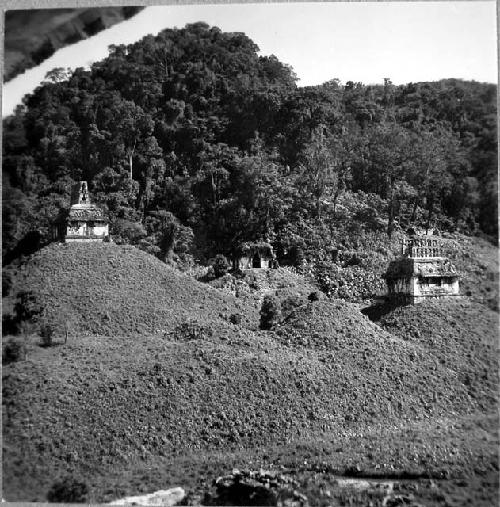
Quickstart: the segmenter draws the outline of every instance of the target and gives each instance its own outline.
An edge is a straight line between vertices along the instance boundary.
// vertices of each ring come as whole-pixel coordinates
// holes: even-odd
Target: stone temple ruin
[[[237,271],[242,271],[252,269],[269,269],[275,267],[276,261],[272,246],[267,242],[249,242],[241,244],[233,260],[233,269]]]
[[[109,238],[109,224],[108,219],[102,209],[91,203],[87,182],[81,181],[73,185],[71,197],[71,205],[69,209],[62,212],[56,221],[53,228],[53,239],[58,241],[71,242],[90,242],[103,241]]]
[[[433,236],[411,234],[409,238],[402,240],[402,257],[390,263],[385,274],[388,292],[386,297],[392,302],[407,304],[415,304],[431,298],[452,298],[460,296],[459,289],[459,278],[456,268],[447,258],[443,256],[442,249],[439,239]]]

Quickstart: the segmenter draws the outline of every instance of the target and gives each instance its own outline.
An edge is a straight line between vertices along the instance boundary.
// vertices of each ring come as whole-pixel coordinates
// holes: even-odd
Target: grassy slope
[[[118,496],[178,484],[195,490],[213,462],[222,473],[224,466],[288,462],[300,473],[307,491],[308,472],[303,459],[342,468],[360,462],[369,471],[388,466],[414,470],[437,470],[450,467],[493,470],[497,461],[491,444],[491,417],[484,434],[466,425],[468,420],[483,421],[491,409],[497,383],[495,365],[490,359],[496,334],[496,315],[480,305],[461,303],[452,319],[466,330],[461,338],[440,347],[430,338],[417,339],[397,322],[419,323],[429,313],[428,329],[445,320],[451,310],[444,305],[412,317],[410,307],[386,316],[383,325],[395,332],[392,336],[362,315],[355,306],[338,301],[323,301],[298,307],[275,332],[255,332],[258,316],[254,305],[193,281],[136,249],[109,245],[69,245],[44,248],[19,275],[16,288],[31,288],[50,309],[49,318],[72,317],[73,334],[66,345],[43,350],[33,340],[26,360],[3,368],[4,405],[4,495],[10,500],[42,500],[56,477],[72,472],[90,483],[93,501],[110,500]],[[147,333],[159,328],[168,332],[187,318],[203,323],[210,331],[204,340],[174,341],[172,335]],[[488,376],[474,378],[471,389],[462,358],[472,353]],[[240,327],[228,323],[226,317],[232,312],[244,313],[247,319]],[[483,346],[472,349],[465,336],[476,342],[481,334]],[[416,445],[409,450],[407,440],[409,434]],[[471,322],[481,322],[474,336],[473,329]],[[429,446],[430,433],[438,444]]]
[[[483,305],[467,300],[462,301],[442,301],[438,303],[426,302],[419,305],[402,307],[383,317],[379,322],[382,327],[394,335],[402,337],[409,343],[423,346],[435,356],[441,364],[456,373],[460,382],[465,386],[472,397],[479,400],[485,410],[494,409],[497,397],[498,375],[498,313],[485,309]]]
[[[154,257],[133,247],[102,243],[93,245],[75,244],[54,244],[38,252],[17,274],[16,288],[11,293],[21,290],[30,290],[46,310],[46,319],[53,323],[61,333],[67,320],[74,335],[95,334],[109,336],[117,334],[128,336],[151,333],[170,328],[174,325],[191,319],[193,314],[199,319],[209,321],[220,317],[229,318],[230,314],[239,312],[253,319],[254,309],[230,295],[224,294],[203,284],[195,282],[190,278],[169,267]]]

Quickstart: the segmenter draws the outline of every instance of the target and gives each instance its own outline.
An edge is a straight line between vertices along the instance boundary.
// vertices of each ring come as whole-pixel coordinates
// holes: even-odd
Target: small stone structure
[[[71,197],[71,207],[63,212],[61,214],[54,225],[53,232],[53,239],[68,242],[88,242],[103,241],[109,238],[109,226],[108,219],[102,209],[90,202],[90,198],[87,181],[81,181],[73,185]]]
[[[459,277],[455,267],[443,254],[439,239],[433,236],[421,236],[413,235],[402,242],[402,257],[390,263],[385,275],[388,291],[387,298],[395,302],[414,304],[430,298],[451,298],[460,296],[459,289]]]
[[[274,268],[276,264],[276,259],[271,245],[266,242],[248,242],[241,245],[233,261],[233,270],[240,271],[251,269],[267,269]]]

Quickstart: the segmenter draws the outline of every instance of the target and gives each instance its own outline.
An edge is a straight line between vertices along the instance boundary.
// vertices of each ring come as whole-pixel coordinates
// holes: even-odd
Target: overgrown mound
[[[470,396],[482,404],[486,410],[491,410],[497,402],[498,376],[498,314],[473,301],[466,300],[456,301],[427,301],[417,305],[400,307],[385,315],[380,319],[379,324],[393,335],[399,336],[409,343],[424,347],[445,367],[456,374],[459,382],[467,387]]]
[[[276,337],[283,343],[293,348],[315,349],[323,352],[322,360],[335,365],[337,378],[351,378],[355,399],[366,395],[366,410],[370,410],[373,399],[375,412],[386,400],[378,399],[383,391],[397,405],[406,405],[414,398],[415,415],[423,415],[422,407],[434,411],[438,404],[454,406],[453,410],[478,409],[488,412],[494,408],[497,397],[498,376],[497,367],[497,337],[498,323],[497,314],[478,303],[467,301],[435,301],[407,307],[400,307],[383,317],[380,323],[383,329],[368,320],[355,305],[338,300],[310,303],[295,310],[275,331]],[[339,399],[352,401],[351,394],[338,392]],[[400,392],[394,391],[394,383],[399,384]],[[348,411],[348,402],[343,410]]]
[[[319,332],[312,324],[318,320],[325,340],[335,325],[329,329],[326,320],[332,316],[354,324],[352,334],[342,327],[330,337],[330,345],[324,352],[305,347],[283,346],[272,333],[255,332],[223,322],[203,325],[200,332],[191,333],[189,326],[178,326],[172,334],[151,336],[73,337],[63,346],[42,349],[31,343],[27,359],[5,366],[3,373],[5,491],[8,499],[41,499],[56,478],[70,473],[90,484],[117,469],[130,469],[155,457],[181,456],[188,452],[251,448],[272,443],[283,444],[324,433],[331,435],[340,432],[380,426],[381,432],[386,425],[457,414],[472,414],[478,406],[453,371],[440,364],[436,357],[413,344],[393,338],[362,317],[354,318],[355,307],[349,306],[329,309],[328,302],[310,318],[311,330],[303,329],[302,333]]]
[[[232,313],[239,313],[250,319],[253,310],[233,297],[201,284],[169,267],[154,257],[133,247],[102,243],[88,244],[53,244],[36,253],[30,260],[19,269],[11,292],[13,296],[22,291],[31,291],[38,306],[42,308],[42,319],[52,324],[57,332],[61,333],[67,322],[71,334],[128,335],[171,331],[174,326],[194,318],[200,320],[228,319]]]
[[[394,341],[393,337],[384,332],[361,313],[357,305],[339,299],[335,300],[324,299],[320,301],[308,302],[293,310],[275,330],[276,337],[283,343],[292,347],[305,347],[323,351],[331,351],[342,347],[349,343],[368,347],[381,340]]]
[[[95,245],[53,245],[37,253],[15,278],[16,289],[31,289],[51,317],[73,316],[74,331],[65,346],[43,348],[28,343],[27,357],[3,367],[4,485],[8,500],[42,499],[56,478],[72,474],[90,485],[105,481],[112,494],[115,478],[109,471],[124,470],[131,473],[153,460],[194,453],[249,449],[262,445],[287,444],[302,439],[329,438],[340,432],[376,430],[399,424],[490,411],[496,365],[482,357],[492,348],[467,349],[461,344],[469,334],[471,342],[477,342],[471,328],[481,319],[476,333],[484,333],[486,345],[496,331],[492,315],[484,306],[464,303],[455,310],[456,323],[469,322],[455,350],[445,352],[459,364],[441,360],[444,353],[428,339],[408,339],[402,326],[428,322],[416,312],[423,311],[423,306],[393,312],[393,336],[363,316],[357,306],[340,301],[323,300],[305,303],[294,309],[274,331],[253,331],[249,328],[257,325],[258,315],[253,306],[173,271],[156,259],[133,248],[101,244]],[[473,390],[459,371],[469,359],[467,353],[489,370],[476,378]],[[429,310],[429,334],[444,325],[452,310]],[[250,326],[237,326],[225,320],[233,312],[242,313]],[[160,325],[165,332],[146,334]],[[97,330],[102,336],[84,335]],[[389,328],[389,314],[383,324]]]

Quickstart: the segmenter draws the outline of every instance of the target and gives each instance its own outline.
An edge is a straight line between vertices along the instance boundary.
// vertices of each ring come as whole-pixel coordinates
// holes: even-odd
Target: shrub
[[[254,273],[249,273],[247,276],[246,280],[249,287],[254,290],[260,290],[261,288],[260,284],[257,278]]]
[[[222,254],[218,254],[215,258],[212,264],[212,267],[214,275],[217,278],[224,276],[228,272],[230,268],[230,264],[226,257]]]
[[[241,323],[242,319],[242,315],[240,314],[231,314],[229,319],[232,324],[238,325]]]
[[[385,287],[385,283],[381,276],[378,274],[358,266],[351,266],[342,268],[331,263],[318,263],[315,267],[314,276],[322,292],[329,297],[344,299],[353,302],[359,302],[373,297],[377,294],[384,291]]]
[[[46,347],[49,347],[53,345],[53,337],[54,331],[53,327],[49,324],[43,324],[40,329],[40,334],[42,341],[42,345]]]
[[[13,362],[19,361],[25,359],[26,351],[25,344],[18,340],[11,339],[5,343],[2,353],[2,364],[7,365]]]
[[[281,302],[281,312],[283,316],[287,315],[291,313],[297,308],[301,306],[302,306],[303,302],[301,297],[297,295],[293,295],[288,297]]]
[[[60,503],[64,502],[73,503],[86,503],[88,495],[88,487],[85,483],[70,477],[66,477],[66,478],[53,484],[48,493],[47,498],[49,502],[56,502]]]
[[[185,322],[175,327],[173,334],[174,340],[179,341],[186,341],[203,339],[212,336],[212,330],[195,322]]]
[[[308,300],[311,302],[318,301],[320,298],[320,293],[316,291],[309,293]]]
[[[290,251],[289,255],[291,264],[295,267],[299,268],[303,266],[305,262],[305,257],[304,248],[301,246],[293,246]]]
[[[260,312],[260,329],[270,329],[279,321],[280,315],[280,308],[279,303],[275,297],[271,295],[266,295],[263,300]]]
[[[112,225],[111,233],[113,236],[115,242],[119,243],[129,243],[135,245],[139,243],[146,235],[146,231],[141,223],[119,218],[118,217]]]
[[[41,306],[37,303],[35,295],[30,291],[22,291],[17,294],[17,300],[14,306],[14,311],[18,322],[32,320],[36,319],[42,310]]]

